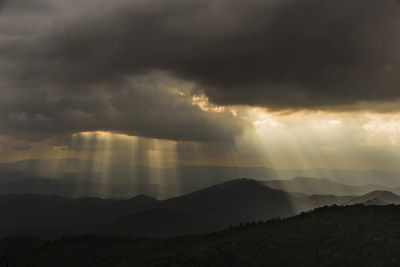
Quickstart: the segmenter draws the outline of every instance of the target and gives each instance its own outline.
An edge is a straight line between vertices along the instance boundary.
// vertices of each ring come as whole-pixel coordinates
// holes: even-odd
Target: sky
[[[400,169],[400,1],[394,0],[80,0],[0,0],[0,162],[4,163],[30,159],[83,159],[101,165],[114,163],[145,166],[157,177],[165,169],[173,169],[181,166],[264,167],[282,169]],[[96,171],[108,171],[99,166]]]

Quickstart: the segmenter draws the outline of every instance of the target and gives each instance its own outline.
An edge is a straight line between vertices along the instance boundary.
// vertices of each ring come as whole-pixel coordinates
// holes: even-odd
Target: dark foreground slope
[[[272,220],[265,223],[248,224],[211,234],[170,239],[166,240],[152,240],[148,239],[134,240],[94,236],[67,238],[57,241],[42,243],[38,242],[37,247],[19,255],[12,255],[8,266],[56,266],[60,267],[67,266],[184,266],[367,266],[400,266],[400,206],[369,206],[355,205],[357,206],[320,208],[310,213],[306,213],[292,218],[281,220]]]

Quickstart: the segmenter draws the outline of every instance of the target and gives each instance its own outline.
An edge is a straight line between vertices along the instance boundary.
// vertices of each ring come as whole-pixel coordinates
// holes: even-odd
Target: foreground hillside
[[[75,266],[193,266],[379,266],[400,266],[400,206],[371,206],[355,205],[357,206],[320,208],[310,213],[306,213],[292,218],[281,220],[272,220],[265,223],[257,223],[236,227],[220,232],[206,235],[177,238],[166,240],[152,240],[148,239],[134,240],[94,236],[88,236],[72,238],[64,238],[58,241],[46,242],[36,241],[36,247],[28,244],[25,252],[10,256],[9,266]]]

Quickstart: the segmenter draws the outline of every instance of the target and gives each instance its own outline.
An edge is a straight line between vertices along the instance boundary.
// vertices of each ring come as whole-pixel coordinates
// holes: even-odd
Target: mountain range
[[[328,179],[322,179],[306,177],[296,177],[289,180],[270,180],[263,183],[267,186],[278,190],[282,190],[290,192],[298,192],[309,195],[318,194],[323,195],[327,195],[332,194],[338,196],[361,195],[369,193],[369,192],[378,190],[383,191],[392,191],[400,193],[400,188],[392,188],[377,184],[375,185],[358,185],[358,186],[339,183]]]
[[[163,198],[175,197],[217,184],[225,182],[237,177],[250,177],[257,180],[264,181],[276,180],[283,181],[289,180],[295,177],[313,177],[351,186],[358,186],[375,185],[373,190],[385,190],[394,188],[391,192],[400,193],[400,179],[400,170],[379,170],[373,169],[367,170],[313,169],[285,170],[261,167],[244,167],[238,168],[219,166],[204,166],[178,165],[174,168],[164,168],[156,171],[163,174],[162,179],[155,182],[148,167],[137,164],[111,163],[97,162],[79,159],[66,159],[57,160],[26,160],[0,164],[0,176],[3,170],[13,170],[26,175],[50,178],[64,178],[62,182],[75,184],[84,183],[96,184],[91,188],[102,188],[94,193],[98,194],[89,196],[110,197],[131,197],[133,189],[138,188],[135,194],[147,194]],[[77,197],[82,195],[70,194],[65,197]],[[21,181],[17,178],[11,182]],[[131,192],[123,189],[128,187]],[[0,185],[2,184],[0,177]]]
[[[273,218],[284,218],[319,207],[337,204],[341,205],[366,204],[382,204],[400,203],[400,197],[388,191],[377,191],[361,196],[307,195],[300,193],[292,193],[267,187],[264,183],[248,179],[237,179],[203,189],[175,198],[160,201],[156,199],[142,195],[129,199],[116,199],[84,198],[71,199],[58,196],[49,196],[28,194],[22,195],[0,195],[0,236],[4,237],[12,235],[32,235],[47,238],[54,238],[65,235],[102,234],[121,236],[136,236],[164,238],[168,237],[192,234],[198,234],[221,230],[229,226],[247,222],[267,220]]]
[[[219,184],[205,179],[197,179],[203,182],[192,182],[193,179],[183,179],[179,181],[174,181],[166,179],[158,183],[152,183],[145,179],[134,179],[128,183],[126,179],[111,179],[111,182],[94,173],[87,173],[83,176],[72,173],[64,173],[62,177],[44,177],[26,170],[18,170],[18,168],[22,169],[23,164],[31,163],[35,166],[42,162],[19,162],[7,165],[9,167],[0,167],[0,195],[13,194],[32,194],[53,195],[62,196],[67,198],[90,197],[112,198],[117,197],[129,198],[135,195],[142,194],[155,197],[159,199],[166,199],[186,194],[214,185]],[[260,181],[270,188],[290,192],[302,193],[308,195],[314,195],[359,196],[372,191],[390,191],[396,194],[400,194],[400,187],[390,187],[378,184],[372,184],[352,185],[326,179],[305,177],[297,177],[293,179],[277,180],[269,180],[261,179]],[[229,181],[229,179],[215,179],[221,183]],[[76,165],[83,162],[77,161],[73,161],[68,163]]]

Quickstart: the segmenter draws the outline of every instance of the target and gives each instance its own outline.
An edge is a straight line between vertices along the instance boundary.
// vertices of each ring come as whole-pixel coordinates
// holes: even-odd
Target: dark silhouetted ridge
[[[43,267],[56,266],[61,262],[64,267],[80,267],[133,266],[137,267],[162,266],[205,266],[237,267],[248,266],[390,266],[400,266],[400,207],[396,206],[373,206],[355,205],[343,207],[336,206],[320,208],[312,212],[308,212],[288,219],[276,219],[261,223],[252,223],[230,228],[223,231],[205,235],[184,237],[164,240],[134,239],[94,236],[86,236],[71,238],[64,238],[58,241],[39,244],[36,248],[31,245],[27,246],[25,253],[11,258],[11,266],[39,266]]]

